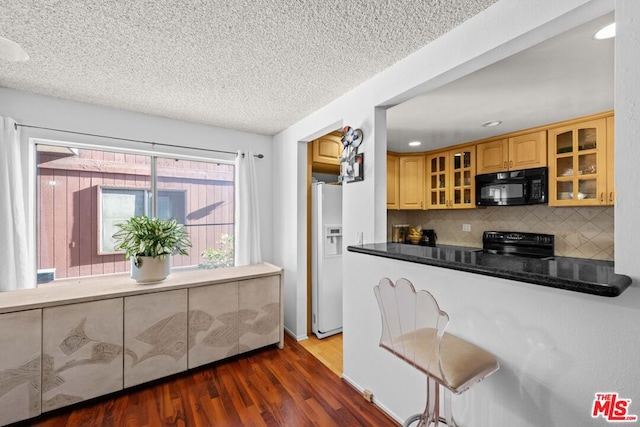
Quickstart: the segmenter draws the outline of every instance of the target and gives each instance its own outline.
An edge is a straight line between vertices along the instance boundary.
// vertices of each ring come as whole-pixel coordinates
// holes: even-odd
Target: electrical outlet
[[[462,224],[462,231],[465,232],[470,232],[471,230],[471,225],[469,224]]]
[[[363,397],[366,401],[371,402],[373,401],[373,395],[371,391],[369,390],[364,390],[363,393]]]

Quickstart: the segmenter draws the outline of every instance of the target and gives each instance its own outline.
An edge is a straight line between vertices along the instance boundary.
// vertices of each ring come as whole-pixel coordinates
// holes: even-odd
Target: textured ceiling
[[[46,95],[212,125],[271,135],[280,131],[343,94],[493,4],[496,0],[224,0],[181,1],[159,0],[134,1],[114,0],[0,0],[0,35],[18,42],[29,53],[30,61],[21,63],[0,62],[0,86]]]

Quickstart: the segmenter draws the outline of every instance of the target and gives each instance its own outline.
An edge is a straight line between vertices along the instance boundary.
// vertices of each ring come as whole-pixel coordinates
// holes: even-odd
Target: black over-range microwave
[[[539,204],[548,202],[548,186],[547,167],[476,175],[476,204],[482,206],[503,206],[518,205]]]

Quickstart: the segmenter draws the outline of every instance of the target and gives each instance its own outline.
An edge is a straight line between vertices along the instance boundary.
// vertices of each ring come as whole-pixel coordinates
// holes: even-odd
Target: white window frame
[[[27,202],[28,208],[28,229],[31,234],[28,239],[31,243],[33,284],[37,282],[37,249],[38,245],[37,224],[37,194],[36,185],[37,167],[36,162],[38,145],[44,145],[64,147],[74,149],[99,150],[118,153],[146,155],[152,157],[215,163],[236,166],[235,154],[229,154],[227,159],[213,157],[213,152],[200,150],[196,148],[182,147],[170,147],[170,150],[163,146],[157,146],[151,143],[126,141],[96,136],[82,136],[83,142],[77,142],[77,136],[70,134],[68,138],[62,139],[51,139],[46,137],[26,136],[28,143],[28,149],[26,155],[27,163],[26,172],[24,176],[25,180],[28,184],[28,198]],[[237,221],[237,210],[233,210],[234,225]],[[237,172],[234,178],[234,185],[237,185]],[[152,149],[148,149],[150,144]],[[237,251],[236,246],[233,251]]]

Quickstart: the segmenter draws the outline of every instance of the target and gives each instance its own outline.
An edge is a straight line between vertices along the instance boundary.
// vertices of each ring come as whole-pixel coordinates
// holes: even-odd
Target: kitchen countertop
[[[377,243],[358,246],[348,246],[347,251],[389,258],[497,277],[578,292],[608,297],[619,296],[633,281],[627,276],[614,273],[614,263],[610,261],[564,257],[552,257],[540,259],[484,253],[478,248],[443,245],[433,247],[396,243]]]

